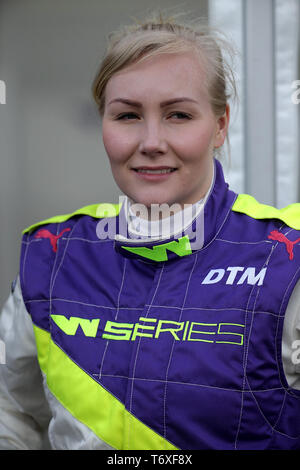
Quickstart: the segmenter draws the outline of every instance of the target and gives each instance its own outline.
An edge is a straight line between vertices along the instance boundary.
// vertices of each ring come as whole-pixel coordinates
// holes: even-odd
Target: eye
[[[171,114],[170,117],[177,116],[178,121],[179,120],[184,119],[192,119],[190,118],[192,117],[187,114],[183,112],[175,112]]]
[[[116,117],[116,120],[125,120],[123,121],[129,120],[138,119],[138,116],[134,113],[122,113]],[[187,120],[191,119],[191,116],[183,112],[173,112],[170,116],[171,118],[175,116],[176,120]]]
[[[137,118],[137,115],[133,113],[124,113],[117,116],[116,120],[128,120]]]

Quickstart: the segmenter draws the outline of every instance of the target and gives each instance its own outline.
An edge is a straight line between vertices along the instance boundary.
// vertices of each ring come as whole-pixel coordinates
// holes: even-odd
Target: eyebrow
[[[197,101],[191,98],[187,97],[177,97],[179,98],[175,98],[162,102],[160,106],[163,107],[176,103],[187,101],[199,104],[198,103]],[[112,100],[107,104],[109,105],[115,102],[120,102],[134,107],[141,108],[142,104],[139,102],[131,100],[124,98],[117,98]]]

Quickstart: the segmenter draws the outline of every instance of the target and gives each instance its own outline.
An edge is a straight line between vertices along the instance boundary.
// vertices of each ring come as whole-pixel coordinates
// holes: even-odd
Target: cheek
[[[102,130],[102,138],[105,149],[109,158],[110,159],[115,158],[115,155],[118,155],[119,140],[115,138],[111,128],[108,126],[103,125]]]
[[[186,127],[185,132],[181,135],[181,139],[178,139],[178,145],[185,149],[189,148],[189,150],[194,149],[195,151],[202,152],[211,147],[212,142],[214,137],[215,130],[213,126],[209,123],[198,125],[192,126],[188,129]]]
[[[210,153],[213,146],[213,138],[214,132],[210,129],[198,127],[189,132],[185,132],[181,139],[177,141],[176,147],[178,154],[182,156],[182,159],[186,161],[186,163],[196,164],[200,164],[201,160],[205,157]]]
[[[215,129],[213,125],[208,125],[201,128],[196,132],[195,133],[195,141],[199,148],[203,151],[210,149],[213,142],[215,131]]]
[[[112,164],[121,162],[130,156],[133,147],[125,132],[116,131],[113,126],[103,124],[102,129],[102,138],[105,149],[110,160]]]

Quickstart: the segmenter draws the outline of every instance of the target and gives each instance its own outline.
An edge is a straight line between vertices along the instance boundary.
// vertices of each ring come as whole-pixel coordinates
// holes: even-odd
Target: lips
[[[167,166],[153,167],[144,166],[142,167],[133,168],[134,171],[141,174],[151,174],[155,175],[172,173],[173,172],[178,168],[168,167]]]

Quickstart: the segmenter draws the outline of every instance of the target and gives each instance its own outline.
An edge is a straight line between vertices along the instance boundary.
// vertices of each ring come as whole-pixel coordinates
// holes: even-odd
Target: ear
[[[230,108],[229,104],[226,104],[226,108],[224,114],[217,119],[217,128],[215,137],[214,148],[218,148],[222,146],[225,140],[228,130],[229,123],[230,119]]]

